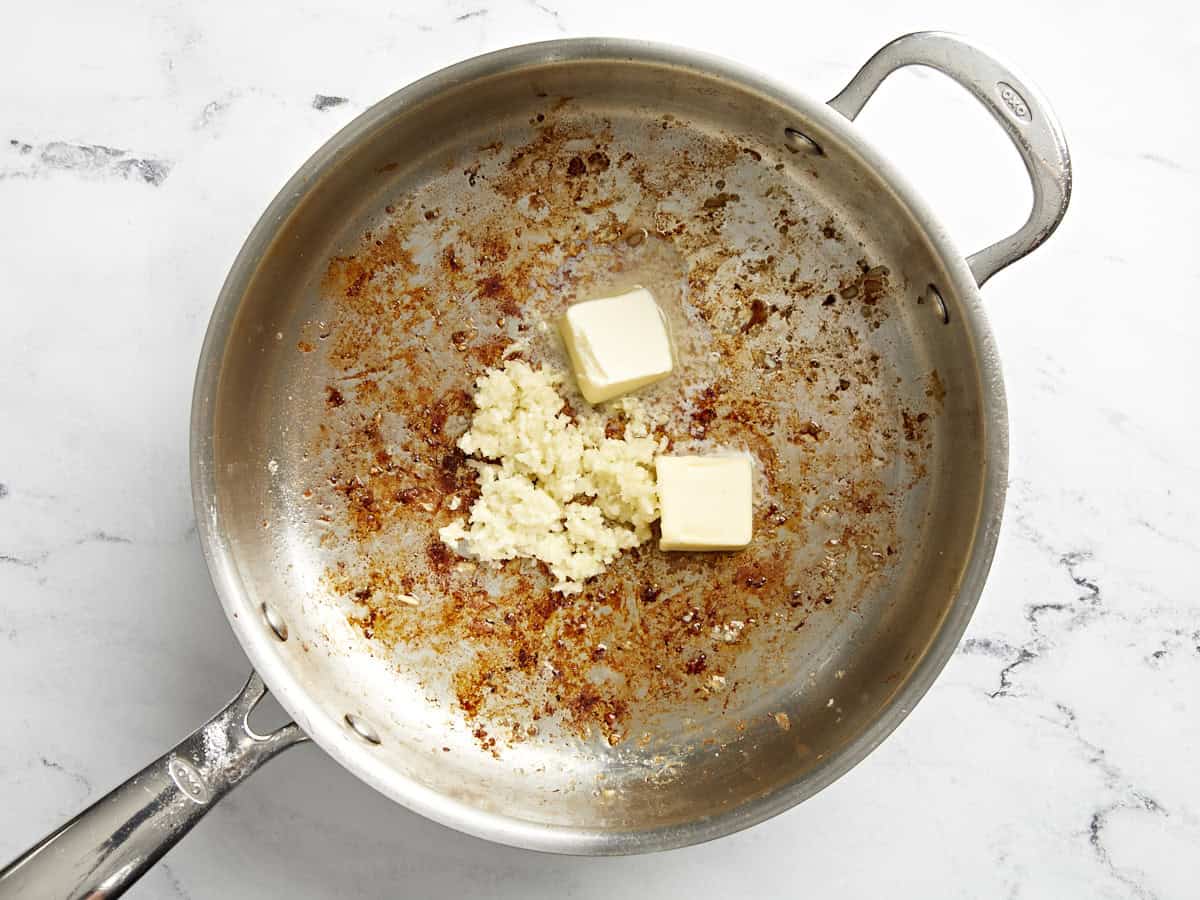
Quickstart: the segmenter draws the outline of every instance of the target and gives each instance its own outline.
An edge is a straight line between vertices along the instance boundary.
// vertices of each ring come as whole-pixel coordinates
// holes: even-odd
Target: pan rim
[[[978,602],[996,549],[1006,490],[1008,463],[1007,407],[998,354],[973,275],[948,234],[904,176],[835,110],[739,64],[704,52],[661,43],[620,38],[591,37],[563,39],[519,45],[467,59],[430,74],[377,102],[333,135],[289,179],[253,226],[222,285],[201,348],[192,398],[190,454],[191,487],[199,537],[213,584],[232,628],[251,663],[299,726],[338,763],[397,803],[432,820],[480,838],[525,849],[576,855],[616,855],[651,852],[693,845],[740,831],[777,815],[819,792],[861,762],[903,721],[932,684],[956,648]],[[957,310],[978,360],[986,457],[974,540],[953,602],[908,679],[893,694],[882,714],[850,743],[805,776],[771,793],[706,819],[642,830],[610,831],[546,825],[477,809],[410,780],[379,760],[372,748],[346,731],[339,715],[310,713],[318,708],[272,637],[255,624],[217,508],[213,428],[222,362],[242,298],[259,262],[310,185],[348,147],[386,121],[458,84],[512,70],[553,63],[614,60],[681,67],[757,91],[839,135],[886,184],[923,230],[952,281],[960,301]]]

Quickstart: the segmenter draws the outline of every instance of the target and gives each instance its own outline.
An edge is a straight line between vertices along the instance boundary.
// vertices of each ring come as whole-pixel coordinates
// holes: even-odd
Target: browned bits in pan
[[[696,717],[734,715],[739,684],[789,678],[779,664],[809,631],[833,627],[902,547],[896,531],[897,491],[886,473],[899,466],[915,480],[932,430],[931,409],[898,397],[891,372],[871,340],[893,312],[891,274],[845,246],[838,223],[806,204],[763,146],[654,121],[627,127],[565,105],[535,116],[524,139],[491,142],[473,159],[458,159],[416,192],[398,192],[361,246],[330,260],[323,287],[332,320],[323,351],[325,418],[310,451],[326,465],[311,504],[329,506],[327,590],[346,604],[357,630],[400,667],[433,658],[416,672],[432,695],[447,696],[487,752],[500,754],[507,742],[591,736],[611,745],[648,733],[666,712]],[[489,565],[463,559],[438,539],[438,528],[466,515],[479,492],[475,473],[455,443],[470,422],[474,378],[515,354],[535,365],[565,365],[552,325],[569,302],[641,279],[665,300],[680,357],[679,375],[643,394],[674,452],[749,451],[757,464],[755,542],[742,553],[662,554],[651,543],[624,554],[572,598],[552,593],[548,573],[527,559]],[[939,405],[946,392],[935,372],[918,389],[920,402]],[[564,413],[586,409],[568,383]],[[617,437],[625,423],[612,414],[606,433]]]
[[[742,326],[743,333],[748,332],[754,328],[766,322],[770,312],[770,308],[765,302],[756,297],[752,302],[751,306],[750,317],[746,323]]]
[[[740,195],[733,193],[727,193],[721,190],[721,192],[704,200],[703,205],[704,210],[711,211],[723,209],[728,204],[737,201],[741,199]]]
[[[946,389],[938,371],[935,369],[929,373],[928,380],[928,385],[925,391],[926,396],[932,398],[940,411],[946,396]]]

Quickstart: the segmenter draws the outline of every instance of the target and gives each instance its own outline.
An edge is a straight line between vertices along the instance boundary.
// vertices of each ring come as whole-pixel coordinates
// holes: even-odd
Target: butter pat
[[[660,550],[712,551],[746,548],[752,538],[753,524],[752,467],[748,455],[723,457],[660,456],[655,460],[661,513]]]
[[[633,391],[664,378],[671,373],[673,366],[671,347],[664,317],[651,293],[642,287],[620,295],[577,303],[570,306],[559,324],[569,354],[580,390],[589,403],[596,404]]]

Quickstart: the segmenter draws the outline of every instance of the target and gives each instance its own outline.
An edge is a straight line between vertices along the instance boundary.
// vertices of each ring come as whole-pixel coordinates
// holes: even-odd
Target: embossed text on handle
[[[1032,120],[1031,112],[1028,104],[1016,89],[1006,82],[1001,81],[996,84],[1001,99],[1007,108],[1012,112],[1014,116],[1023,121],[1028,122]]]
[[[168,772],[171,778],[185,795],[194,802],[201,804],[207,803],[211,797],[211,791],[199,771],[190,763],[180,757],[176,756],[171,758],[168,763]]]

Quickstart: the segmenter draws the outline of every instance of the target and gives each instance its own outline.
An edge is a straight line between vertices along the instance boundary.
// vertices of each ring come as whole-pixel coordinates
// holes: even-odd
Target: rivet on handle
[[[261,604],[260,610],[264,621],[276,637],[281,641],[287,641],[289,632],[286,622],[274,607],[265,602]]]
[[[346,724],[360,737],[369,743],[375,745],[381,744],[381,739],[373,726],[358,716],[352,713],[348,713],[343,717]]]
[[[929,297],[935,313],[939,318],[943,324],[948,324],[950,319],[948,308],[939,290],[935,285],[931,283],[927,287],[925,295]]]
[[[824,156],[824,151],[821,145],[806,134],[792,127],[786,127],[785,132],[785,144],[792,153],[804,153],[816,156]]]

